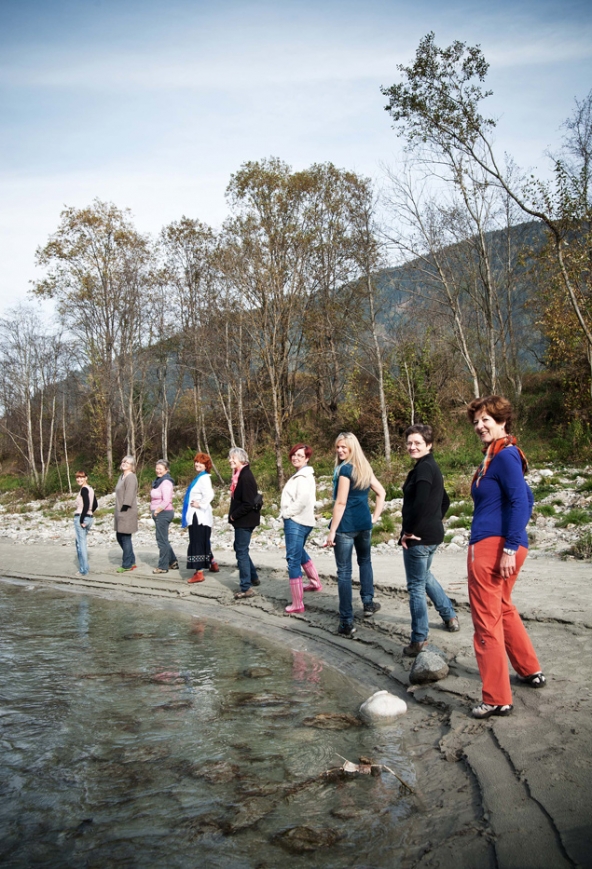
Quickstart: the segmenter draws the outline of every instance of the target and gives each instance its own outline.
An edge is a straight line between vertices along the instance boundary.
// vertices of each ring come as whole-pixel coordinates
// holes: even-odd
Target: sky
[[[32,282],[43,275],[35,263],[35,252],[57,228],[64,206],[85,207],[97,198],[131,210],[138,230],[156,235],[163,226],[185,215],[219,227],[227,213],[225,193],[230,177],[244,162],[277,156],[297,170],[327,160],[382,182],[384,164],[396,168],[402,145],[393,132],[380,88],[400,80],[396,64],[412,62],[420,39],[432,30],[440,47],[457,40],[480,45],[490,66],[487,84],[495,93],[488,101],[487,115],[497,117],[496,152],[511,154],[518,165],[544,176],[550,167],[545,152],[559,147],[562,122],[573,113],[574,98],[584,98],[592,87],[592,4],[587,0],[466,0],[460,3],[441,0],[279,0],[157,0],[0,0],[0,315],[26,298]]]

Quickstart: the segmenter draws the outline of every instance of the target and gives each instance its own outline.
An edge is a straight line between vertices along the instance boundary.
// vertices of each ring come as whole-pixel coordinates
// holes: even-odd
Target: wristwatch
[[[503,549],[503,553],[509,556],[514,556],[516,555],[516,551],[504,547]]]

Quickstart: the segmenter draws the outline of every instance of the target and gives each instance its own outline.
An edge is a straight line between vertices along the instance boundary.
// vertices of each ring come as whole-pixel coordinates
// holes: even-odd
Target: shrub
[[[394,499],[399,499],[403,497],[403,492],[401,488],[393,483],[389,483],[385,486],[386,496],[386,500],[390,501]]]
[[[566,551],[565,555],[570,555],[578,559],[592,559],[592,531],[587,531]]]

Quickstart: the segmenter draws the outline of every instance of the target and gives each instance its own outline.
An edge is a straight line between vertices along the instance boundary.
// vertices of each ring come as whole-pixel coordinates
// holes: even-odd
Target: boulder
[[[449,672],[449,667],[442,657],[437,653],[430,651],[422,651],[416,658],[409,675],[410,683],[418,685],[425,684],[438,681],[445,678]]]
[[[381,690],[370,696],[361,706],[359,712],[360,716],[365,722],[379,724],[392,722],[398,717],[407,711],[407,704],[401,699],[391,694],[385,690]]]

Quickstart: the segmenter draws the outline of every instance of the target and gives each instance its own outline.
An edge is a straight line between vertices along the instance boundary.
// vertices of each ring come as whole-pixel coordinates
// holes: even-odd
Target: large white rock
[[[377,691],[361,705],[359,712],[361,718],[369,723],[388,723],[393,721],[408,710],[405,701],[391,694],[385,690]]]

